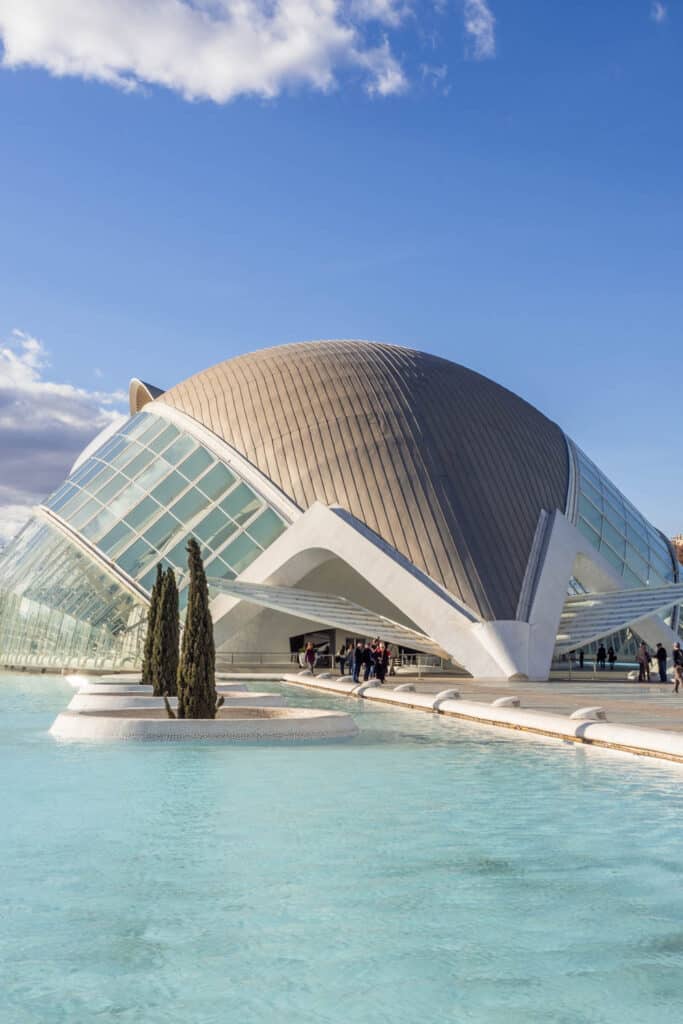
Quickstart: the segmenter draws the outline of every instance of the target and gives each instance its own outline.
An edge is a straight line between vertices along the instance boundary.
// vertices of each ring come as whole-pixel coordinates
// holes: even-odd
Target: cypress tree
[[[154,635],[152,661],[152,676],[153,692],[155,696],[175,695],[178,667],[179,626],[178,593],[173,569],[169,568],[163,575]]]
[[[187,608],[178,673],[178,718],[215,718],[217,707],[215,683],[215,651],[212,620],[209,608],[209,595],[199,545],[193,537],[188,540],[188,564],[190,576]]]
[[[152,673],[153,648],[156,623],[163,576],[162,564],[158,562],[156,579],[151,591],[150,604],[148,609],[147,626],[144,645],[141,679],[142,684],[153,684]]]

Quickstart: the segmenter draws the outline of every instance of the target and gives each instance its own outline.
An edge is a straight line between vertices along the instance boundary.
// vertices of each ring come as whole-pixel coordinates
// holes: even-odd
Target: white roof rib
[[[348,630],[356,636],[374,637],[379,636],[385,642],[412,648],[444,658],[450,657],[432,638],[361,606],[343,597],[287,587],[226,580],[208,576],[207,583],[213,589],[248,602],[334,627]]]
[[[557,644],[560,652],[568,651],[614,632],[650,615],[666,609],[683,601],[683,582],[662,587],[637,588],[601,593],[589,593],[567,597],[561,617],[557,638]]]

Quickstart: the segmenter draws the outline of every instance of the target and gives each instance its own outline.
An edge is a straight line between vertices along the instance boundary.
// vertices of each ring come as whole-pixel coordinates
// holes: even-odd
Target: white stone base
[[[89,682],[78,687],[78,694],[107,695],[122,695],[134,697],[152,696],[153,690],[152,686],[147,684],[101,683]],[[218,694],[248,693],[242,683],[238,682],[216,684],[216,690]]]
[[[65,711],[58,715],[49,731],[56,738],[66,740],[143,740],[172,741],[206,739],[233,742],[312,741],[348,739],[358,734],[358,728],[352,717],[342,712],[296,708],[221,708],[216,719],[169,719],[164,710],[142,709],[134,714],[126,711],[94,712]]]
[[[69,711],[95,711],[128,710],[134,712],[138,709],[155,708],[165,708],[163,698],[145,694],[129,693],[97,693],[79,691],[72,699],[68,706]],[[254,692],[240,691],[225,693],[225,705],[229,707],[249,706],[256,707],[284,707],[288,703],[282,695]],[[172,708],[177,707],[177,697],[172,697],[168,699]]]

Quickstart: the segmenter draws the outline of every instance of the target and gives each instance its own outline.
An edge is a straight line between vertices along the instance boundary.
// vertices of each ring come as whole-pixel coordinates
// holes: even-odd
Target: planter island
[[[358,727],[351,716],[343,712],[304,708],[264,707],[222,707],[217,712],[215,719],[170,719],[164,708],[140,708],[135,710],[81,711],[66,710],[58,715],[50,730],[52,737],[65,740],[147,740],[176,741],[201,739],[233,742],[316,741],[349,739],[358,734]]]

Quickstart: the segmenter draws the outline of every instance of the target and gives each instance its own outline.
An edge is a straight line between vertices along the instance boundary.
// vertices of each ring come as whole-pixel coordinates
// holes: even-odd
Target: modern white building
[[[158,562],[176,568],[184,607],[187,538],[194,535],[203,547],[219,655],[295,652],[309,636],[334,650],[343,640],[380,635],[394,646],[450,659],[479,679],[547,678],[552,658],[610,635],[618,645],[628,632],[670,646],[676,636],[683,592],[673,548],[555,423],[516,395],[469,369],[418,351],[359,341],[323,341],[280,346],[227,360],[163,392],[136,379],[130,385],[130,418],[120,429],[97,437],[79,457],[63,485],[45,501],[0,557],[0,664],[13,667],[131,669],[140,663],[148,599]]]

